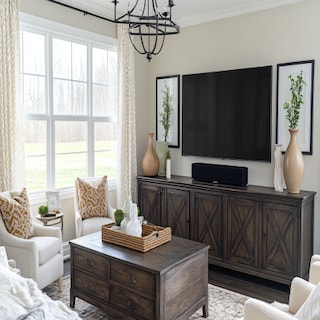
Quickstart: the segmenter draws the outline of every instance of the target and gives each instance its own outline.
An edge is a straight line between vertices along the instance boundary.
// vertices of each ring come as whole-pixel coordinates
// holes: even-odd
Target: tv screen
[[[249,160],[271,162],[271,121],[272,79],[272,66],[264,66],[251,68],[186,75],[182,75],[182,155]]]

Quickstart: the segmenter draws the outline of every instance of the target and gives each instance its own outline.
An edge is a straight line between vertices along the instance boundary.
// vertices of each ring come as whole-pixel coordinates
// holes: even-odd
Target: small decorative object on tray
[[[126,247],[142,252],[146,252],[167,242],[171,241],[171,228],[166,226],[166,228],[154,225],[142,225],[142,236],[140,237],[129,235],[125,233],[120,230],[116,230],[112,229],[113,223],[105,225],[102,226],[102,241]]]

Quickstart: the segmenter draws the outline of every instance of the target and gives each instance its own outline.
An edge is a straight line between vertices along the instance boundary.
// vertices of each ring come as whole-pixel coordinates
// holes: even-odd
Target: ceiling
[[[178,25],[183,26],[193,25],[220,19],[252,12],[293,4],[305,0],[174,0],[175,6],[173,10],[176,21]],[[113,3],[109,0],[56,0],[58,1],[104,17],[112,18],[113,14]],[[125,12],[128,6],[128,1],[132,6],[136,0],[119,0],[118,9],[119,12]],[[159,7],[162,3],[167,3],[167,0],[158,0]]]

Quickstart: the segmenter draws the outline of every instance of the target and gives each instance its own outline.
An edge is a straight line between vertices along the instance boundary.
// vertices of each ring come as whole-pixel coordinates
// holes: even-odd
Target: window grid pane
[[[46,121],[28,120],[30,121],[25,121],[24,130],[25,147],[26,167],[26,174],[27,186],[28,190],[43,190],[46,188],[47,172],[47,134],[46,136],[47,128]]]
[[[28,191],[35,191],[72,186],[77,176],[87,176],[89,172],[94,172],[95,176],[101,176],[107,174],[109,178],[117,178],[117,150],[116,127],[115,122],[94,122],[94,117],[114,118],[116,114],[115,95],[117,91],[116,82],[116,52],[91,46],[89,39],[78,44],[64,35],[65,39],[50,36],[50,31],[45,35],[36,31],[32,32],[28,31],[26,37],[21,40],[23,93],[22,97],[25,113],[26,159],[27,183]],[[30,65],[27,69],[23,67],[30,58],[33,48],[37,48],[33,54],[39,65]],[[49,86],[48,99],[46,95],[46,83],[51,83],[53,87]],[[55,173],[54,183],[48,183],[53,179],[47,179]],[[92,60],[88,61],[88,51],[92,49],[91,56]],[[88,77],[88,70],[92,70],[92,77]],[[46,62],[46,52],[49,52],[49,60]],[[88,91],[88,87],[92,88],[91,97]],[[52,70],[52,74],[46,74],[46,70]],[[93,155],[89,155],[89,150],[93,150]],[[34,45],[33,41],[38,41],[38,45]],[[53,41],[51,46],[47,40]],[[23,36],[27,33],[22,29]],[[94,159],[92,164],[88,159]],[[48,50],[52,46],[52,53]],[[94,148],[88,148],[89,144]]]
[[[108,179],[117,177],[117,155],[116,122],[97,122],[94,127],[95,141],[95,148],[94,152],[95,158],[95,175],[98,176],[108,175]]]

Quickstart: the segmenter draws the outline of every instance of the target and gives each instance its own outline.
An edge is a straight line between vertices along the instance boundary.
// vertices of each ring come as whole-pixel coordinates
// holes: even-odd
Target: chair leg
[[[62,288],[63,290],[62,285],[63,280],[62,282],[62,277],[59,277],[57,281],[58,281],[58,284],[59,292],[62,292]]]

